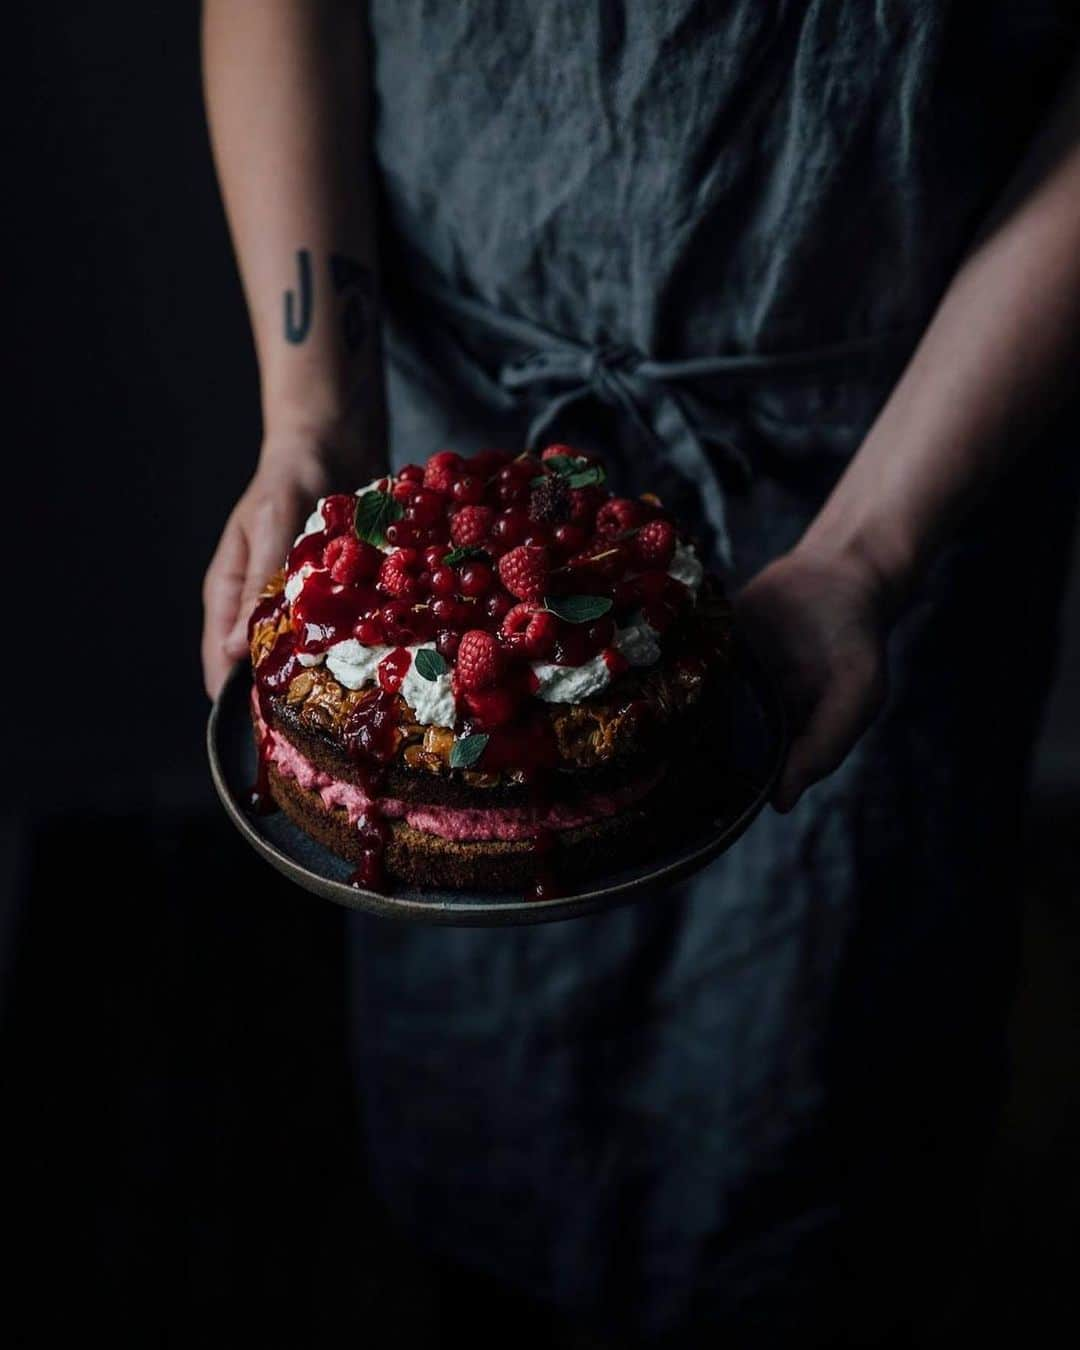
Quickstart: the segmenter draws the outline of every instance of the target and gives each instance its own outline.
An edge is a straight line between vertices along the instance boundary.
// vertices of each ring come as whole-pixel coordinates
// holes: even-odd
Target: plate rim
[[[522,926],[560,921],[608,910],[647,897],[638,893],[677,882],[699,871],[739,840],[767,804],[783,766],[789,744],[786,711],[774,677],[744,637],[734,635],[735,662],[758,695],[768,691],[761,703],[776,735],[777,751],[764,781],[748,804],[718,833],[690,851],[641,877],[550,900],[507,900],[475,901],[421,901],[357,888],[314,872],[294,860],[261,835],[228,786],[218,745],[222,711],[234,685],[253,679],[249,661],[234,664],[211,708],[206,727],[206,746],[213,786],[231,822],[258,855],[302,889],[346,908],[402,921],[441,926],[485,927]]]

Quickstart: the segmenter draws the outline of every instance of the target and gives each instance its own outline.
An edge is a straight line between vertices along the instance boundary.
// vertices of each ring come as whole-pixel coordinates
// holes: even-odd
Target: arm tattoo
[[[363,264],[348,256],[335,253],[330,256],[331,277],[335,293],[342,298],[344,334],[347,350],[351,353],[356,353],[364,346],[370,330],[373,299],[373,280],[371,270]]]
[[[301,344],[306,338],[310,330],[313,306],[313,288],[311,258],[310,252],[306,249],[299,249],[296,255],[299,278],[299,302],[294,291],[290,289],[284,293],[284,334],[286,341],[292,344]]]

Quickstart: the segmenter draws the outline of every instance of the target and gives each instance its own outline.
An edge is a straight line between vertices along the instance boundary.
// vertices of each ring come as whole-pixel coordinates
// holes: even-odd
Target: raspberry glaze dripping
[[[535,869],[535,876],[528,898],[539,901],[557,898],[563,894],[555,875],[554,861],[555,839],[552,831],[541,827],[531,839],[531,848]]]
[[[269,772],[269,758],[270,738],[268,732],[260,737],[257,753],[257,771],[256,782],[249,794],[249,805],[253,814],[260,816],[272,815],[279,809],[270,791]]]
[[[412,656],[407,649],[398,646],[379,662],[377,669],[379,686],[387,693],[396,694],[399,690],[412,662]]]
[[[305,655],[321,653],[334,644],[352,636],[357,621],[378,606],[379,598],[372,586],[347,586],[334,582],[328,571],[316,571],[307,577],[293,605],[293,620],[302,636],[300,646]]]
[[[389,830],[385,822],[374,813],[364,817],[356,824],[361,844],[361,857],[355,869],[348,878],[348,883],[352,888],[380,891],[385,889],[385,869],[384,864],[385,848],[389,835]]]
[[[289,630],[280,634],[271,649],[262,658],[255,669],[255,687],[259,713],[265,730],[259,741],[256,782],[249,795],[250,808],[258,815],[270,815],[278,809],[270,791],[268,764],[270,699],[273,694],[284,691],[301,668],[296,655],[295,635]],[[255,624],[280,612],[283,607],[282,596],[264,597],[256,606],[249,624],[249,632],[253,631]]]

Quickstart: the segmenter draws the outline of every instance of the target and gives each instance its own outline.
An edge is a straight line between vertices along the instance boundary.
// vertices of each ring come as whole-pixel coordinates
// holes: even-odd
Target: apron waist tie
[[[520,410],[522,403],[539,404],[528,422],[526,447],[539,450],[557,421],[574,406],[591,399],[617,410],[647,446],[697,492],[723,566],[732,569],[733,557],[723,490],[706,445],[719,455],[745,485],[753,478],[751,460],[731,436],[731,419],[704,400],[705,393],[719,403],[731,400],[734,386],[748,379],[785,373],[806,374],[842,368],[853,360],[911,348],[915,334],[910,330],[792,352],[732,354],[666,361],[652,359],[623,344],[590,346],[469,297],[425,275],[413,275],[413,284],[440,312],[454,340],[450,364],[474,387],[509,411]],[[472,332],[486,336],[521,353],[489,369],[457,337]]]

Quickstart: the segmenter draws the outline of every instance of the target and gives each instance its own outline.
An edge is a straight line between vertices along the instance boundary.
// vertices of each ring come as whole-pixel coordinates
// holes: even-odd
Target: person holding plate
[[[1002,1082],[1003,1030],[1017,948],[1017,868],[1024,773],[1048,676],[1078,487],[1067,379],[1080,339],[1080,15],[1072,4],[820,3],[523,4],[206,0],[204,26],[207,107],[218,170],[251,315],[261,378],[264,436],[253,480],[228,520],[205,582],[204,666],[211,696],[244,650],[245,615],[315,497],[436,449],[566,443],[603,449],[623,493],[656,492],[698,528],[737,590],[738,618],[778,672],[795,732],[771,813],[700,876],[653,902],[569,923],[506,931],[407,928],[350,915],[354,1061],[370,1168],[393,1215],[432,1249],[590,1322],[602,1337],[690,1339],[719,1331],[752,1343],[885,1343],[971,1242],[980,1168]]]

